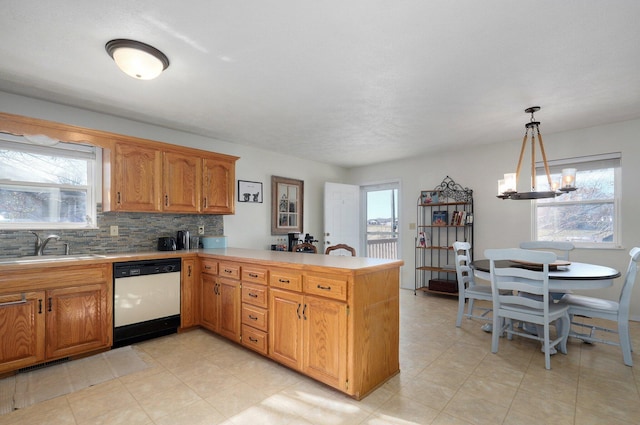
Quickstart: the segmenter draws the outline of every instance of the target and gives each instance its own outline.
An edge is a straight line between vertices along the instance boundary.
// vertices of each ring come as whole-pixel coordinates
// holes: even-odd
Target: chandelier
[[[553,198],[568,192],[576,190],[576,168],[566,168],[562,170],[562,177],[560,183],[552,182],[551,175],[547,160],[543,142],[540,132],[539,127],[540,122],[534,120],[534,113],[542,109],[538,106],[526,108],[525,112],[531,114],[530,122],[525,124],[526,131],[523,139],[517,168],[515,173],[505,173],[503,179],[498,180],[498,198],[516,200],[527,200],[547,198]],[[518,192],[517,189],[523,158],[529,133],[531,133],[530,139],[531,143],[531,191],[527,192]],[[536,147],[536,136],[539,145],[548,183],[548,190],[544,191],[536,191],[536,169],[535,165]]]

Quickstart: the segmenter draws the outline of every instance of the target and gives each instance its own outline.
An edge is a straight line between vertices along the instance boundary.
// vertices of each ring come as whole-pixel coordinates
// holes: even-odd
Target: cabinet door
[[[202,202],[203,206],[201,210],[204,213],[229,214],[234,214],[235,210],[234,195],[235,197],[235,162],[217,158],[203,158],[203,198]]]
[[[303,297],[301,294],[274,289],[271,289],[269,293],[269,354],[271,358],[285,365],[298,370],[302,370],[302,311]]]
[[[220,313],[220,319],[218,332],[223,336],[237,342],[240,342],[241,328],[240,329],[241,309],[241,296],[240,281],[222,278],[218,278],[219,288],[218,294]]]
[[[201,301],[200,324],[204,327],[214,332],[218,332],[219,320],[218,295],[219,290],[218,287],[217,277],[207,273],[201,273]]]
[[[181,297],[181,327],[186,328],[194,326],[198,324],[198,319],[199,307],[197,303],[199,298],[198,295],[198,288],[196,276],[196,271],[195,267],[196,263],[196,259],[184,259],[182,263],[181,280],[182,278]]]
[[[5,295],[0,296],[0,347],[0,373],[21,368],[45,360],[45,349],[44,340],[45,336],[44,291]]]
[[[163,211],[170,212],[198,212],[200,207],[201,185],[201,159],[197,157],[174,152],[165,152],[163,155],[163,187],[164,191],[163,206]]]
[[[108,288],[106,282],[51,290],[46,292],[46,357],[49,359],[67,356],[81,352],[108,346],[108,333],[107,324],[112,323],[107,317],[107,300]]]
[[[341,390],[346,390],[347,368],[347,311],[345,303],[330,300],[311,296],[305,296],[302,316],[304,349],[303,350],[303,372],[307,375]]]
[[[114,191],[105,196],[113,196],[109,203],[114,210],[125,211],[133,211],[156,212],[161,211],[161,189],[162,157],[161,152],[155,149],[137,145],[117,143],[115,147],[115,159],[113,179]]]

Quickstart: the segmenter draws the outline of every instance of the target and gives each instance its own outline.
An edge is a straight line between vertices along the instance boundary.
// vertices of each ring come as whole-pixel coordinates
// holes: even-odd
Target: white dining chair
[[[551,302],[548,286],[549,282],[549,264],[556,260],[556,254],[552,252],[526,250],[515,248],[485,250],[485,255],[490,261],[490,271],[493,300],[493,319],[492,352],[497,353],[500,336],[506,332],[509,340],[515,335],[542,341],[545,358],[545,369],[551,369],[550,357],[552,349],[558,346],[560,352],[566,354],[566,346],[570,322],[568,312],[569,306]],[[543,269],[528,269],[516,267],[496,267],[496,261],[507,260],[539,264]],[[538,325],[542,332],[535,335],[521,331],[513,327],[513,321],[526,322]],[[557,329],[561,330],[554,340],[550,339],[550,325],[558,319],[563,324]]]
[[[543,250],[555,252],[558,260],[563,260],[568,261],[569,257],[570,251],[574,250],[575,247],[573,243],[565,241],[526,241],[520,243],[519,247],[522,249],[535,250]]]
[[[570,294],[565,295],[560,302],[568,305],[571,324],[590,329],[588,334],[576,332],[571,329],[569,336],[577,338],[587,342],[597,342],[620,346],[623,355],[624,365],[633,366],[631,353],[632,347],[629,330],[629,317],[631,294],[636,278],[640,253],[640,247],[635,247],[629,251],[630,259],[618,302],[592,297]],[[603,319],[618,323],[616,328],[601,326],[576,321],[576,316]],[[594,335],[598,331],[618,334],[618,341],[607,340]]]
[[[483,300],[491,302],[492,300],[491,285],[486,285],[476,284],[473,271],[470,267],[471,259],[470,251],[471,247],[470,243],[466,242],[456,241],[453,245],[458,286],[458,298],[459,298],[456,324],[456,328],[461,326],[463,316],[469,318],[475,318],[489,321],[492,319],[486,316],[493,310],[491,308],[481,307],[474,304],[474,300]],[[468,307],[467,314],[464,314],[465,303],[468,299]],[[474,308],[482,314],[474,316]]]

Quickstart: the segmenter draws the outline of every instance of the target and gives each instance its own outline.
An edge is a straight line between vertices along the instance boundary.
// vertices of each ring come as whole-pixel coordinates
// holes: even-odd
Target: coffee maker
[[[295,245],[297,245],[300,237],[300,233],[298,232],[291,232],[289,233],[288,234],[288,248],[287,250],[291,252],[294,250]]]

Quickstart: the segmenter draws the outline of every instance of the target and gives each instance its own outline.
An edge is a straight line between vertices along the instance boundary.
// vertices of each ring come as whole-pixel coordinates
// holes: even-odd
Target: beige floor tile
[[[268,397],[257,388],[251,386],[243,382],[239,382],[234,385],[228,387],[216,394],[205,399],[227,418],[232,418],[254,405],[258,404]]]
[[[383,404],[379,409],[374,412],[373,419],[369,419],[366,423],[375,424],[430,424],[435,418],[438,415],[439,411],[416,401],[402,396],[396,395]]]
[[[138,399],[139,404],[152,419],[156,420],[193,404],[202,400],[195,392],[185,384],[179,383],[178,385],[169,388],[162,392],[155,393],[142,399]]]
[[[526,424],[549,423],[560,425],[570,425],[574,424],[574,405],[571,403],[564,403],[558,400],[552,395],[548,395],[544,392],[539,392],[537,396],[531,394],[520,390],[514,399],[505,421],[505,424],[515,425],[516,424]]]
[[[156,419],[154,423],[157,425],[216,425],[225,422],[226,418],[212,406],[204,400],[201,400],[182,408],[176,409],[167,415]]]
[[[507,414],[508,408],[496,403],[489,402],[482,398],[474,397],[464,393],[458,393],[442,411],[450,415],[477,425],[482,425],[501,424]],[[501,397],[498,393],[495,397]]]
[[[93,418],[101,416],[116,408],[123,408],[137,404],[136,400],[119,381],[115,380],[109,382],[101,388],[96,388],[95,391],[89,392],[83,397],[77,397],[73,394],[67,396],[75,417],[78,423],[85,423]]]
[[[0,416],[0,424],[5,425],[22,425],[26,424],[33,425],[40,424],[75,425],[76,423],[72,410],[65,396],[62,396],[49,400]]]
[[[77,425],[144,425],[153,424],[153,421],[139,405],[130,405],[115,409],[111,409],[97,416],[78,421]]]

